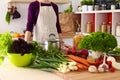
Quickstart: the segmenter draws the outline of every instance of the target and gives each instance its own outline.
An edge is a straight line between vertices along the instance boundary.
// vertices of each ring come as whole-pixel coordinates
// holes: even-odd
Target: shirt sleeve
[[[57,18],[56,26],[57,28],[57,32],[60,33],[62,32],[61,29],[59,21],[59,10],[57,5],[53,3],[53,7],[55,11]]]
[[[34,5],[35,7],[35,2],[31,2],[28,8],[28,16],[27,20],[26,31],[28,31],[32,32],[33,30],[33,28],[35,24],[37,19],[35,13],[35,9]]]

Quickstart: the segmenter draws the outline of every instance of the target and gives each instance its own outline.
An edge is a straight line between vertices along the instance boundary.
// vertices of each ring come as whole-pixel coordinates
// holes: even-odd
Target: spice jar
[[[81,32],[76,32],[76,34],[73,38],[73,44],[74,46],[78,46],[79,43],[83,38],[84,37]]]
[[[99,10],[99,6],[97,5],[95,5],[94,8],[95,11]]]
[[[104,10],[106,10],[106,4],[102,4],[102,5],[101,9]]]
[[[107,25],[107,33],[111,34],[111,26],[112,28],[111,23],[110,21]]]
[[[101,32],[107,32],[107,27],[106,22],[103,22],[101,26]]]
[[[116,30],[116,36],[120,36],[120,23],[117,23]]]
[[[86,31],[87,33],[91,33],[91,30],[92,26],[91,22],[88,22],[86,26]]]

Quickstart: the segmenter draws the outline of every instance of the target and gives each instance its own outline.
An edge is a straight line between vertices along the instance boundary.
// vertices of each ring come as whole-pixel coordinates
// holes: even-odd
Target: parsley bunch
[[[95,32],[94,32],[89,35],[85,36],[81,42],[79,43],[78,48],[81,49],[85,48],[89,50],[92,49],[90,50],[102,52],[107,52],[113,50],[117,45],[117,41],[114,35],[108,33],[104,33],[99,31]]]

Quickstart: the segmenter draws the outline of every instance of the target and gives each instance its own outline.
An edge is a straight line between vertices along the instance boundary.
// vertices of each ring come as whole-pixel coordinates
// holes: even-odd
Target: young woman
[[[26,28],[25,37],[25,41],[30,41],[32,33],[33,33],[33,40],[40,42],[42,42],[47,39],[48,39],[49,35],[51,34],[55,34],[56,38],[58,38],[62,41],[63,41],[62,39],[61,30],[59,22],[58,11],[58,7],[55,3],[51,2],[48,0],[37,0],[35,1],[30,3],[28,10],[28,20]]]

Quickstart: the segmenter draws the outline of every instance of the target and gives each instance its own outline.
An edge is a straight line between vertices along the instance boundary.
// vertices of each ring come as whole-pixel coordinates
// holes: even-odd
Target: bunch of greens
[[[80,3],[81,6],[86,5],[93,5],[94,4],[94,0],[82,0]]]
[[[10,33],[8,32],[7,32],[3,34],[0,34],[0,56],[3,57],[7,55],[8,49],[11,45],[12,43],[12,37]]]
[[[10,47],[8,52],[11,53],[21,54],[22,55],[31,53],[31,50],[35,48],[32,46],[32,44],[27,43],[24,39],[18,38],[18,40],[13,40],[13,42],[11,46]]]
[[[116,36],[114,36],[111,34],[107,33],[103,33],[99,31],[95,32],[94,32],[89,35],[85,36],[82,40],[82,42],[81,40],[78,46],[79,49],[81,49],[85,48],[89,50],[97,51],[102,52],[107,52],[113,50],[117,45],[117,41],[115,37]]]
[[[119,47],[115,47],[113,50],[108,52],[110,54],[114,54],[112,55],[116,54],[114,55],[120,55],[120,48]]]
[[[64,9],[64,13],[71,13],[73,8],[72,7],[71,3],[69,7],[69,8],[65,10]]]
[[[12,37],[10,33],[8,32],[7,32],[3,34],[0,34],[0,64],[3,62],[4,58],[7,54],[8,49],[12,43]]]
[[[49,49],[47,51],[42,48],[44,47],[40,47],[42,46],[38,43],[34,41],[30,43],[33,45],[34,45],[35,49],[33,50],[32,51],[33,55],[35,55],[33,62],[30,67],[33,68],[38,68],[38,69],[50,71],[58,68],[61,63],[66,62],[70,62],[64,57],[66,56],[57,49],[51,46],[49,46]]]

